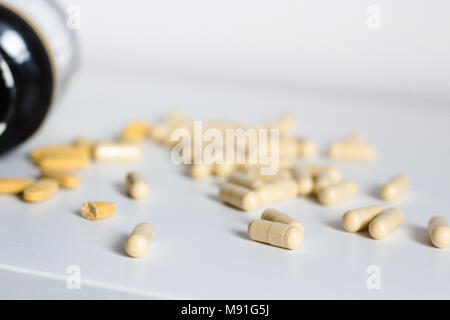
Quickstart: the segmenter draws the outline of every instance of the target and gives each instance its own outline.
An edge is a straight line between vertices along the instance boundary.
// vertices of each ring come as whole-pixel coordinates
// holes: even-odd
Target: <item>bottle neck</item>
[[[6,129],[9,121],[13,113],[13,107],[15,96],[16,88],[16,84],[13,75],[7,61],[3,58],[1,50],[0,53],[0,137]]]

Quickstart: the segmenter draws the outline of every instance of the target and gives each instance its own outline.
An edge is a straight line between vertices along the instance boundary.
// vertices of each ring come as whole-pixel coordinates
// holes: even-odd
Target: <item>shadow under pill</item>
[[[116,182],[114,185],[117,191],[123,195],[124,196],[128,197],[128,193],[126,187],[123,183]]]
[[[117,236],[117,239],[113,245],[112,250],[115,253],[121,256],[124,256],[129,257],[125,250],[125,242],[128,237],[128,234],[124,233],[122,233]]]
[[[411,226],[409,227],[410,231],[410,235],[411,239],[420,244],[429,247],[433,245],[429,242],[428,231],[426,228],[419,226]]]
[[[249,237],[247,232],[240,230],[233,230],[232,233],[236,236],[242,239],[249,240],[251,240],[250,237]]]

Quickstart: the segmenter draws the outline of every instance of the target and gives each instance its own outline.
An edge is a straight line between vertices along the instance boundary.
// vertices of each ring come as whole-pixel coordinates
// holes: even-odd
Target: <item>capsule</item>
[[[80,138],[77,138],[73,141],[72,146],[83,150],[83,153],[85,153],[89,159],[92,158],[92,142],[89,140],[83,137],[78,137]]]
[[[116,207],[114,203],[106,202],[88,202],[83,204],[81,208],[81,212],[82,216],[89,220],[98,220],[106,218],[111,216],[115,213],[116,209]]]
[[[144,177],[139,173],[135,172],[130,172],[126,177],[126,182],[128,193],[132,198],[139,199],[145,198],[148,195],[149,191],[149,187]]]
[[[297,142],[297,155],[301,157],[315,157],[317,154],[317,146],[315,142],[311,140],[307,139],[298,139]]]
[[[293,180],[297,182],[298,192],[299,195],[304,196],[308,195],[312,193],[314,187],[314,183],[313,179],[311,175],[308,171],[303,169],[293,168],[292,171],[292,176]]]
[[[447,248],[450,244],[450,227],[445,217],[441,216],[434,216],[429,220],[428,225],[428,231],[430,240],[433,245],[438,248]]]
[[[23,192],[23,199],[28,202],[40,202],[50,198],[58,191],[59,186],[56,180],[44,178],[38,180],[34,183],[25,188]]]
[[[317,194],[321,189],[332,185],[339,182],[341,177],[333,174],[332,175],[332,171],[326,171],[317,175],[314,184],[314,192]]]
[[[80,170],[85,169],[89,164],[89,158],[84,155],[54,155],[50,156],[44,156],[38,163],[39,167],[43,170],[57,170],[61,171]]]
[[[124,142],[109,142],[105,141],[97,144],[94,148],[94,159],[101,162],[127,161],[135,161],[140,159],[142,155],[142,150],[140,146],[136,143]]]
[[[150,124],[144,121],[134,121],[125,126],[121,133],[121,141],[137,142],[149,137],[150,135],[151,129]]]
[[[201,163],[199,164],[192,164],[190,167],[190,174],[194,179],[198,180],[202,180],[207,178],[211,176],[211,171],[212,173],[211,166],[206,164]]]
[[[387,183],[383,185],[380,191],[380,197],[386,201],[390,201],[394,200],[398,197],[408,188],[410,184],[410,180],[407,176],[403,174],[399,174],[391,178]]]
[[[226,182],[221,185],[219,195],[220,200],[225,203],[233,206],[245,211],[252,211],[256,209],[260,204],[260,200],[257,193],[247,188],[237,185],[230,183]]]
[[[363,133],[359,132],[354,132],[350,134],[344,139],[344,141],[352,143],[365,143],[366,139],[365,135]]]
[[[372,238],[379,240],[384,239],[398,228],[404,221],[404,217],[401,211],[395,208],[391,208],[385,210],[382,212],[370,222],[368,229],[370,234]]]
[[[338,141],[331,144],[328,149],[328,156],[333,159],[344,160],[367,161],[373,159],[375,155],[375,149],[369,144],[350,141]]]
[[[148,249],[150,243],[153,236],[154,231],[153,226],[147,223],[143,222],[137,225],[127,238],[125,242],[125,249],[127,253],[130,257],[136,258],[140,258],[145,254]]]
[[[319,202],[324,205],[333,205],[344,201],[354,196],[358,191],[358,187],[356,182],[349,180],[345,180],[321,189],[320,189],[317,195]]]
[[[294,198],[298,195],[298,186],[297,182],[291,179],[284,179],[286,180],[281,180],[267,183],[260,187],[256,191],[260,198],[261,204],[266,204],[270,203],[284,200]]]
[[[255,190],[262,186],[264,183],[263,181],[257,178],[255,178],[241,171],[234,171],[228,176],[227,180],[230,184],[231,183],[245,187],[252,190]]]
[[[292,250],[298,248],[303,241],[304,235],[303,230],[297,227],[281,223],[258,219],[251,222],[248,227],[248,232],[249,236],[252,240],[270,244],[270,245]]]
[[[19,178],[0,178],[0,194],[16,194],[20,193],[26,188],[31,185],[34,181],[33,179]]]
[[[41,173],[41,177],[44,178],[49,178],[57,181],[60,187],[70,189],[75,188],[79,186],[81,181],[79,176],[76,175],[68,171],[50,170],[42,170]]]
[[[232,173],[236,167],[235,164],[223,163],[221,164],[213,164],[211,169],[213,174],[219,177],[225,177]]]
[[[293,169],[299,169],[308,171],[311,176],[312,176],[314,180],[318,175],[322,173],[326,173],[330,174],[333,178],[333,180],[338,181],[341,179],[341,174],[339,170],[337,168],[329,166],[311,165],[305,164],[298,164],[293,167]]]
[[[261,219],[264,220],[275,222],[277,222],[289,225],[296,227],[302,230],[303,232],[304,228],[303,225],[298,221],[288,215],[281,212],[275,209],[271,208],[269,208],[264,211],[261,216]]]
[[[342,222],[345,230],[349,232],[358,232],[363,230],[367,228],[370,222],[383,211],[383,207],[376,205],[366,207],[352,210],[346,212],[343,216]]]
[[[74,145],[51,145],[35,149],[30,155],[31,160],[38,164],[45,158],[59,158],[57,157],[64,158],[85,158],[89,159],[90,155],[88,149]]]

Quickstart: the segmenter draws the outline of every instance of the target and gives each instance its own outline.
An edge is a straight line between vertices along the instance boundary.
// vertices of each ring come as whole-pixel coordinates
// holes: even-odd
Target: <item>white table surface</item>
[[[144,157],[139,163],[100,165],[95,163],[81,173],[82,186],[74,191],[63,190],[50,200],[39,204],[29,204],[13,196],[1,196],[0,231],[0,298],[143,298],[280,299],[329,298],[333,299],[428,298],[450,298],[450,251],[433,248],[428,242],[426,228],[428,219],[434,215],[443,215],[450,219],[450,173],[449,166],[450,108],[426,102],[409,103],[401,100],[369,99],[359,96],[333,96],[322,93],[308,94],[290,89],[240,84],[107,73],[82,72],[62,102],[52,113],[44,128],[27,143],[0,160],[0,176],[35,176],[38,171],[27,159],[27,153],[35,147],[51,143],[67,142],[79,135],[95,138],[112,138],[127,121],[142,118],[154,122],[172,108],[178,107],[195,120],[222,118],[256,123],[272,119],[286,112],[294,113],[298,120],[298,133],[316,140],[323,151],[327,143],[354,131],[362,131],[377,148],[377,159],[369,164],[333,163],[342,170],[344,177],[358,181],[360,192],[354,199],[330,208],[325,208],[311,200],[300,198],[270,205],[298,219],[305,226],[305,241],[297,251],[289,251],[251,241],[246,234],[248,223],[259,216],[266,206],[256,212],[248,214],[223,205],[217,200],[218,186],[214,181],[195,182],[184,174],[184,168],[174,165],[167,150],[152,143],[144,143]],[[345,210],[380,203],[384,206],[396,206],[404,212],[405,222],[394,234],[382,241],[371,240],[366,233],[352,234],[342,231],[341,218]],[[156,231],[147,255],[141,259],[131,259],[123,253],[124,239],[136,224],[143,221],[151,223]],[[413,184],[405,196],[392,204],[385,204],[376,196],[379,185],[398,172],[409,174]],[[151,187],[151,197],[142,201],[131,200],[123,194],[124,175],[132,169],[140,170],[148,179]],[[94,222],[82,218],[78,210],[84,201],[114,201],[118,212],[111,218]],[[68,265],[78,265],[81,271],[81,290],[68,290],[66,284]],[[378,265],[381,271],[381,290],[369,290],[366,286],[368,265]],[[314,163],[330,163],[325,157],[319,156]]]

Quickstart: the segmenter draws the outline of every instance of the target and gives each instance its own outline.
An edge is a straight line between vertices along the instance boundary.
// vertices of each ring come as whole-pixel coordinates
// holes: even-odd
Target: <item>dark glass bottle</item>
[[[67,27],[65,14],[50,0],[0,0],[0,155],[23,142],[28,138],[40,127],[53,103],[58,99],[59,93],[65,85],[66,81],[75,69],[78,59],[75,37],[72,30]]]

